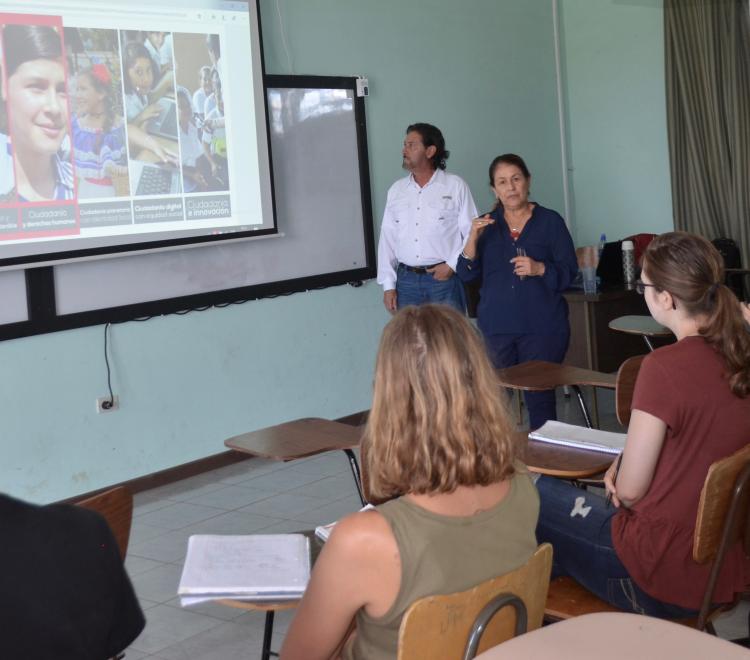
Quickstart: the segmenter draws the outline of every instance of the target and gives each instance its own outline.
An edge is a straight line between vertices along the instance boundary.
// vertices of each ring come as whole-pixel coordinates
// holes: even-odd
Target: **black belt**
[[[428,266],[410,266],[399,262],[399,267],[404,269],[409,272],[412,272],[416,274],[427,274],[431,268],[446,262],[436,262],[438,263]]]

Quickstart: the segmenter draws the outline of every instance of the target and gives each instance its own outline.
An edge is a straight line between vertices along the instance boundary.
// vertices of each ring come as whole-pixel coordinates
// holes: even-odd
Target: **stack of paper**
[[[219,599],[259,600],[293,600],[301,597],[308,583],[310,574],[310,558],[309,541],[303,534],[285,534],[281,535],[248,535],[242,536],[194,535],[189,538],[187,554],[178,590],[183,606]]]
[[[530,439],[568,446],[604,452],[614,454],[619,454],[625,446],[626,434],[609,432],[572,425],[556,421],[547,421],[543,426],[529,434]]]

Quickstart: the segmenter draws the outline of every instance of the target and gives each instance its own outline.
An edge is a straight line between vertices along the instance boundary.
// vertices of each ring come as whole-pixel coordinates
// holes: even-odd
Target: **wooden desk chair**
[[[671,330],[660,324],[650,315],[627,315],[612,319],[607,326],[612,330],[635,335],[640,335],[643,339],[649,351],[655,350],[651,338],[660,338],[665,340],[674,336]]]
[[[581,391],[580,386],[586,385],[594,387],[615,388],[615,375],[546,361],[534,360],[501,369],[496,369],[496,373],[501,386],[511,389],[537,391],[553,389],[560,386],[569,386],[575,393],[587,426],[592,427],[591,417]]]
[[[711,620],[720,613],[735,605],[712,607],[712,601],[717,579],[727,552],[737,542],[742,541],[746,556],[750,554],[750,444],[731,456],[714,463],[709,468],[700,498],[693,541],[693,559],[700,564],[712,562],[702,604],[697,619],[679,620],[685,624],[715,634]],[[544,617],[550,620],[561,620],[585,614],[619,611],[584,588],[568,576],[551,581]]]
[[[627,429],[630,419],[634,389],[638,374],[645,355],[630,357],[622,363],[617,372],[615,390],[615,402],[616,416],[619,423]]]
[[[353,449],[359,447],[361,436],[361,430],[358,426],[320,418],[304,418],[280,424],[235,436],[224,441],[225,446],[239,452],[270,459],[288,461],[312,456],[329,451],[342,450],[346,454],[355,484],[363,506],[367,503],[363,494],[359,465]]]
[[[271,645],[276,612],[294,609],[299,605],[302,599],[297,599],[277,601],[253,601],[229,599],[218,599],[215,603],[237,609],[265,612],[264,632],[261,651],[261,660],[269,660],[273,656],[278,657],[278,653],[271,650]],[[315,564],[324,544],[315,534],[314,530],[305,530],[296,533],[304,534],[309,540],[311,568]],[[348,633],[344,638],[348,637]]]
[[[133,495],[127,488],[120,486],[77,502],[76,505],[95,511],[103,516],[108,523],[118,545],[122,559],[125,560],[132,520],[133,502]]]
[[[552,546],[546,543],[539,546],[527,563],[514,571],[486,581],[471,590],[445,595],[428,596],[413,603],[405,613],[399,631],[398,660],[420,660],[424,658],[473,658],[479,648],[485,650],[529,629],[533,630],[541,626],[545,599],[551,570]],[[516,615],[511,614],[505,605],[512,605]]]
[[[627,429],[631,415],[632,401],[635,384],[645,354],[626,359],[620,366],[616,374],[615,393],[615,409],[618,422]],[[582,477],[575,477],[575,482],[584,488],[590,485],[603,486],[604,473],[609,466],[607,463],[604,469],[595,475],[586,475]],[[569,478],[563,475],[564,478]]]

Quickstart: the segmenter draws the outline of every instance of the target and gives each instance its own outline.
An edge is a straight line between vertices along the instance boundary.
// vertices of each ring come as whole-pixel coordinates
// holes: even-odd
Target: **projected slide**
[[[30,1],[21,4],[26,11],[0,13],[0,48],[3,92],[0,107],[0,258],[31,253],[40,243],[50,252],[227,233],[273,227],[267,145],[257,138],[265,135],[265,115],[261,106],[256,122],[259,74],[254,72],[247,2],[203,2],[204,8],[175,0],[155,12],[151,3],[121,5],[107,0],[85,7],[78,3]],[[239,66],[225,67],[222,53],[231,53]],[[48,13],[29,12],[36,6]]]

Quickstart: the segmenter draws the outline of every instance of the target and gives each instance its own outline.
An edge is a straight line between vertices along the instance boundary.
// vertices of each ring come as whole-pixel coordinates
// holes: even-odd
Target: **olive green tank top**
[[[393,605],[382,617],[372,618],[362,608],[356,615],[356,635],[343,651],[344,660],[395,660],[397,653],[398,632],[403,615],[413,602],[425,596],[451,593],[466,590],[488,579],[511,571],[525,563],[537,548],[535,533],[539,510],[539,496],[524,466],[518,465],[507,494],[496,506],[472,516],[462,517],[440,515],[430,512],[403,498],[394,499],[376,508],[386,518],[396,539],[401,559],[401,581],[399,591]]]

